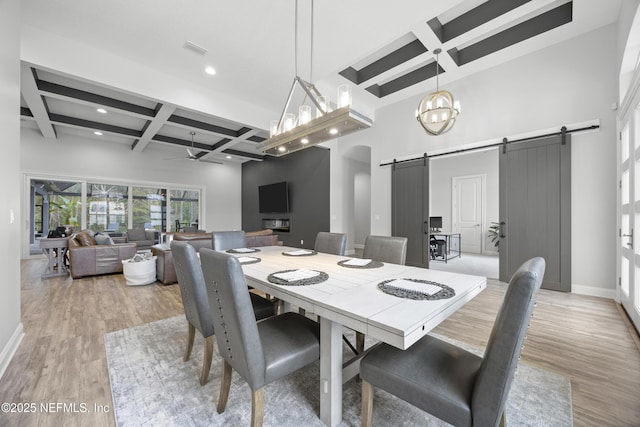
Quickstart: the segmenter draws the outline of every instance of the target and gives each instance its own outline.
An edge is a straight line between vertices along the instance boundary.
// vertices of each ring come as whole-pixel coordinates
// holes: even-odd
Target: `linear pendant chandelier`
[[[280,118],[270,122],[270,138],[261,143],[259,148],[262,152],[275,156],[281,156],[363,129],[368,128],[373,124],[372,120],[351,108],[352,96],[350,85],[342,85],[338,86],[337,104],[332,103],[329,97],[322,96],[313,84],[299,77],[297,70],[297,42],[298,0],[296,0],[295,47],[295,58],[296,74]],[[297,88],[302,90],[303,99],[298,108],[298,116],[290,111],[291,103]],[[311,0],[311,64],[313,61],[313,17],[314,1]],[[315,118],[311,117],[313,107],[316,111]]]

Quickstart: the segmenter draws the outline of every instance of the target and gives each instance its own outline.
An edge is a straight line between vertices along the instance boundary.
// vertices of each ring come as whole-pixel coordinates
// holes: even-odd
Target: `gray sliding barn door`
[[[406,264],[414,266],[427,267],[429,261],[428,228],[429,172],[427,157],[419,160],[395,164],[392,167],[392,235],[397,236],[408,237]]]
[[[542,288],[571,292],[571,236],[570,135],[565,135],[566,141],[563,145],[561,136],[554,136],[528,142],[506,145],[506,152],[501,148],[499,170],[501,239],[499,245],[500,271],[500,281],[507,282],[521,263],[532,257],[541,256],[546,260],[546,271]]]

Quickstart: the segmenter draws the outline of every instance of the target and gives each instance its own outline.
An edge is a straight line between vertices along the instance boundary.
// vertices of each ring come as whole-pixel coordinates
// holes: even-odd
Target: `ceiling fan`
[[[197,161],[195,160],[205,161],[211,163],[220,164],[224,164],[221,162],[202,158],[209,153],[205,151],[202,151],[196,154],[194,151],[194,137],[196,132],[192,131],[190,132],[191,138],[191,147],[185,147],[187,154],[185,157],[181,157],[169,159],[166,160],[184,160]]]

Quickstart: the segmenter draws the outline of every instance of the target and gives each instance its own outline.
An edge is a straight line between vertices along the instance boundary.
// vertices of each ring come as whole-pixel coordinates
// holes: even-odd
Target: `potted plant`
[[[500,230],[500,224],[497,222],[492,222],[491,225],[488,230],[489,235],[491,239],[491,241],[494,245],[496,249],[497,252],[499,252]]]

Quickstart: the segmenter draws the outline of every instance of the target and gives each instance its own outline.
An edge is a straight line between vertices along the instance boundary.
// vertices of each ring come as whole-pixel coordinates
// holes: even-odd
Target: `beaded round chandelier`
[[[457,117],[460,113],[460,105],[458,101],[454,101],[453,95],[449,91],[443,90],[439,90],[439,65],[438,56],[441,52],[440,48],[434,50],[436,57],[436,91],[428,94],[420,101],[416,114],[416,118],[428,134],[436,136],[448,132],[453,126]]]

